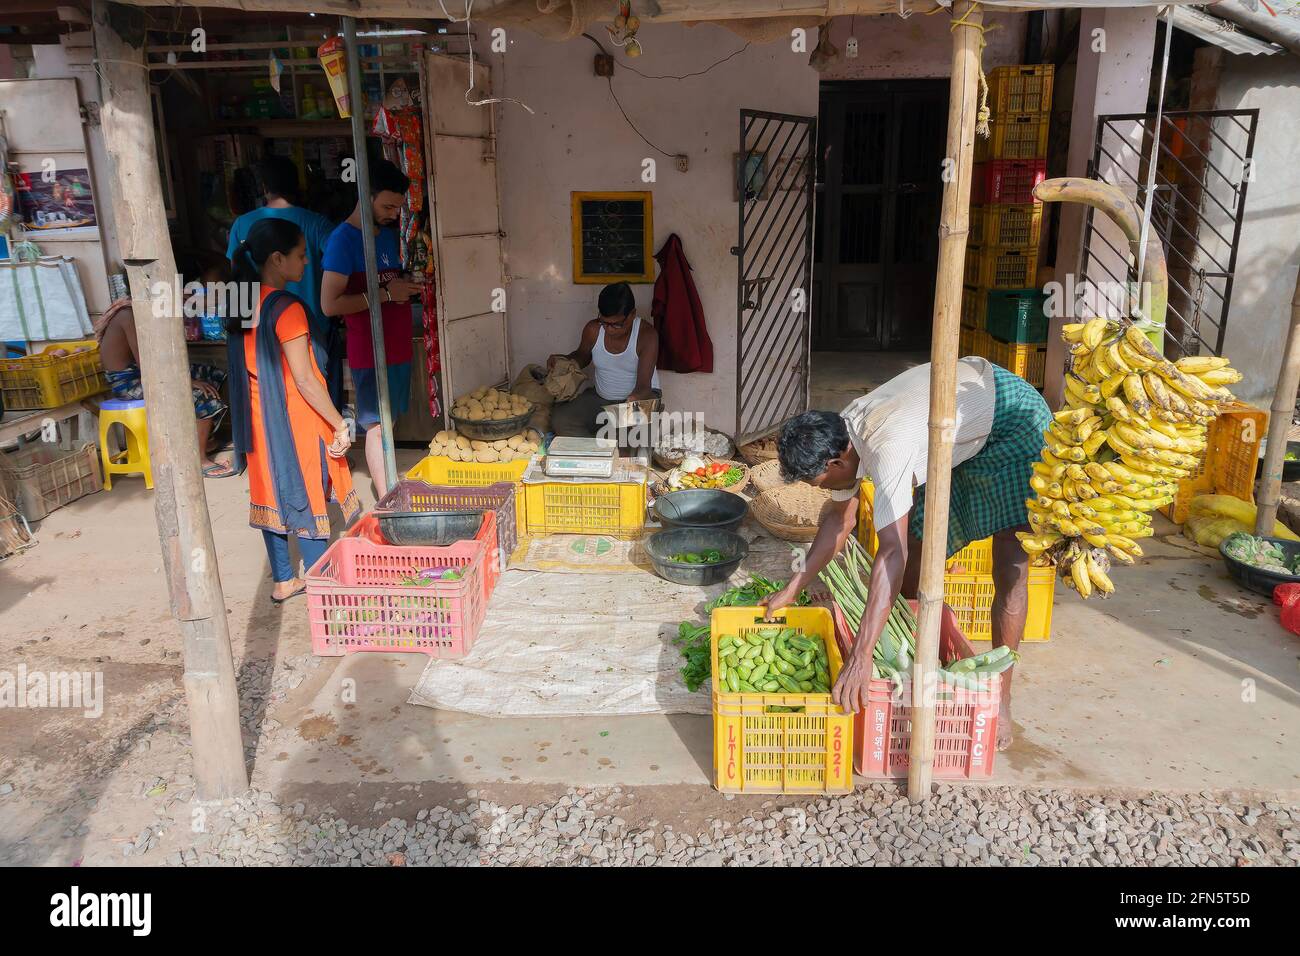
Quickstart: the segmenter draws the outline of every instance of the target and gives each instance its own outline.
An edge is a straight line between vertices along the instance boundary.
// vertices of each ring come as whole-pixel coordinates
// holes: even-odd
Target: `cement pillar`
[[[1067,168],[1068,176],[1085,176],[1093,153],[1098,115],[1146,112],[1156,40],[1156,11],[1152,8],[1110,8],[1084,8],[1081,17]],[[1062,205],[1056,262],[1056,280],[1064,284],[1068,273],[1078,277],[1086,206],[1069,203]],[[1070,318],[1058,316],[1052,318],[1049,333],[1045,395],[1054,408],[1060,405],[1062,380],[1057,371],[1063,367],[1065,351],[1058,331]],[[1127,248],[1122,234],[1107,221],[1101,228],[1116,248]],[[1100,178],[1107,179],[1105,164],[1099,171]],[[1105,218],[1097,215],[1094,222],[1101,223]]]

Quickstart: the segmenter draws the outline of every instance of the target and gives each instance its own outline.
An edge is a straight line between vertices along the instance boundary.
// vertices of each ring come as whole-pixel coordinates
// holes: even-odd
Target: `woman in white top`
[[[590,320],[584,326],[578,348],[566,355],[552,354],[548,360],[548,370],[561,358],[571,359],[583,368],[592,365],[596,387],[581,393],[568,402],[557,403],[552,410],[551,426],[556,435],[574,437],[593,437],[598,433],[600,415],[604,405],[661,397],[660,383],[656,365],[658,357],[659,341],[655,328],[635,315],[636,307],[631,287],[625,282],[604,286],[598,298],[598,317]]]

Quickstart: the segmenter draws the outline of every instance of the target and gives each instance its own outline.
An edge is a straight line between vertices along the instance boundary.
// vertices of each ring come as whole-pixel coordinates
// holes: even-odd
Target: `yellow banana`
[[[1106,363],[1111,370],[1113,376],[1117,374],[1125,374],[1137,370],[1125,358],[1120,349],[1120,340],[1116,339],[1104,348]]]
[[[1050,482],[1038,475],[1032,475],[1029,482],[1032,489],[1042,496],[1054,499],[1062,497],[1062,492],[1061,485],[1054,481]]]
[[[1115,374],[1120,370],[1110,364],[1106,347],[1097,347],[1092,355],[1090,365],[1086,370],[1086,376],[1098,385]]]
[[[1093,586],[1087,570],[1086,560],[1082,556],[1075,559],[1070,565],[1070,576],[1076,589],[1082,598],[1086,599],[1091,595]]]
[[[1104,597],[1114,592],[1114,584],[1095,559],[1091,553],[1085,557],[1087,573],[1093,586]],[[1104,538],[1100,547],[1105,547]]]
[[[1112,545],[1108,541],[1107,548],[1107,552],[1111,559],[1127,565],[1131,565],[1135,564],[1135,560],[1132,555]]]
[[[1118,394],[1122,388],[1124,380],[1129,373],[1122,371],[1117,371],[1114,375],[1102,382],[1099,387],[1103,401],[1104,400]]]
[[[1094,480],[1088,486],[1100,496],[1108,496],[1116,494],[1121,491],[1121,487],[1120,483],[1112,479],[1102,480]]]
[[[1163,380],[1157,375],[1151,372],[1142,374],[1141,380],[1147,394],[1153,404],[1166,409],[1173,409],[1173,402]]]
[[[1085,482],[1089,480],[1089,477],[1083,466],[1076,463],[1072,463],[1067,466],[1066,473],[1067,477],[1076,482],[1082,481]]]
[[[1062,337],[1066,342],[1077,343],[1082,341],[1082,337],[1085,326],[1083,322],[1063,325],[1061,331]]]
[[[1124,336],[1129,346],[1138,354],[1156,362],[1164,361],[1163,356],[1159,353],[1143,333],[1131,324],[1124,329]]]
[[[1076,519],[1097,520],[1098,516],[1098,512],[1087,503],[1081,502],[1075,502],[1067,504],[1067,509],[1072,520]]]
[[[1094,430],[1101,425],[1101,417],[1093,415],[1076,426],[1074,432],[1075,436],[1080,444],[1085,443]]]
[[[1151,401],[1143,387],[1143,379],[1134,373],[1125,377],[1122,384],[1124,393],[1128,403],[1136,414],[1143,416],[1149,415],[1152,405]]]
[[[1107,318],[1097,318],[1086,323],[1082,333],[1082,341],[1091,349],[1095,349],[1101,344],[1107,329]]]
[[[1185,356],[1174,363],[1179,370],[1186,374],[1201,376],[1205,373],[1223,369],[1229,365],[1229,359],[1215,356]]]
[[[1061,533],[1068,537],[1079,537],[1081,532],[1077,524],[1070,520],[1064,519],[1058,519],[1058,526]]]
[[[1016,536],[1020,541],[1023,549],[1029,553],[1038,553],[1048,550],[1064,537],[1058,533],[1049,533],[1037,535],[1028,534],[1024,532],[1017,532]]]
[[[1053,516],[1059,519],[1073,520],[1069,506],[1065,500],[1054,500],[1051,509]]]
[[[1117,421],[1132,424],[1136,424],[1137,418],[1126,403],[1122,399],[1117,396],[1112,396],[1106,400],[1106,408]]]
[[[1221,368],[1204,373],[1199,376],[1201,381],[1212,388],[1234,384],[1241,381],[1243,377],[1241,373],[1234,369],[1228,368]]]
[[[1087,459],[1088,455],[1083,448],[1076,446],[1069,446],[1061,444],[1049,444],[1048,448],[1052,454],[1063,461],[1074,462],[1081,462]]]
[[[1055,413],[1053,416],[1055,422],[1066,427],[1074,427],[1076,426],[1091,416],[1091,410],[1085,407],[1070,409],[1064,409]]]
[[[1151,367],[1155,364],[1154,360],[1134,349],[1125,339],[1119,346],[1119,352],[1129,367],[1136,371],[1141,371]]]
[[[1115,534],[1107,534],[1107,540],[1109,545],[1136,557],[1142,556],[1142,552],[1140,547],[1136,541],[1126,536]]]
[[[1098,428],[1083,442],[1082,449],[1088,458],[1094,457],[1106,440],[1106,429]]]

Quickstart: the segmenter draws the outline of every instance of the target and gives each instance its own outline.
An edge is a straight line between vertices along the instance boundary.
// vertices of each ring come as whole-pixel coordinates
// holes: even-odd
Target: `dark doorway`
[[[856,81],[821,84],[818,180],[816,185],[817,221],[814,256],[814,331],[817,350],[919,350],[929,346],[942,188],[941,170],[945,145],[948,84],[946,80]]]

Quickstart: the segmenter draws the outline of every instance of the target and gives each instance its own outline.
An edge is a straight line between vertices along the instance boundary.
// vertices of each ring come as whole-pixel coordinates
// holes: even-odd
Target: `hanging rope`
[[[987,27],[983,25],[968,22],[967,18],[979,8],[979,3],[972,3],[965,13],[950,24],[950,30],[955,31],[959,26],[978,30],[980,35],[977,53],[978,66],[979,102],[975,130],[976,134],[984,138],[990,137],[990,125],[991,111],[988,105],[988,83],[982,67],[982,54],[987,44],[985,37],[987,33],[1000,28],[1000,23]]]

